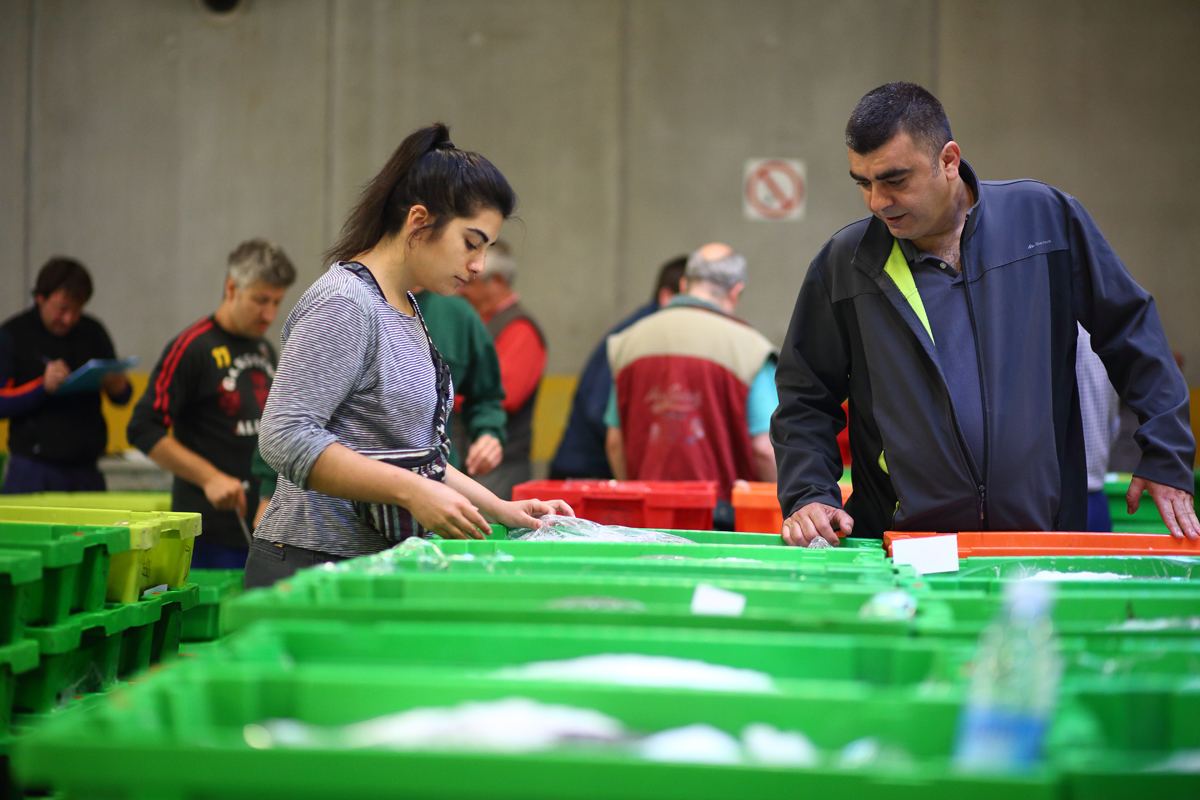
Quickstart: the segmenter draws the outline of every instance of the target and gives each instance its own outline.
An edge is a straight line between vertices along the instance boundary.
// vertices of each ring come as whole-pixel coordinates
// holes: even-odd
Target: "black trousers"
[[[278,581],[292,576],[299,570],[324,563],[344,561],[345,557],[319,551],[302,548],[286,544],[270,542],[254,537],[246,564],[244,584],[246,589],[263,588],[271,586]]]

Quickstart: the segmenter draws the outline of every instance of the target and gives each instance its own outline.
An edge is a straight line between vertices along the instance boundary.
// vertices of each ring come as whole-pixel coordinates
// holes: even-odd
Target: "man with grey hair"
[[[136,406],[127,430],[128,440],[160,466],[173,473],[172,510],[202,513],[204,535],[196,540],[192,564],[199,568],[236,568],[244,566],[248,545],[245,534],[255,509],[247,507],[247,497],[258,498],[257,480],[251,474],[251,461],[257,445],[259,423],[276,367],[276,352],[263,337],[277,314],[284,295],[296,277],[295,269],[281,248],[263,239],[253,239],[240,244],[229,256],[223,299],[215,313],[191,325],[167,344],[151,375],[149,385]]]
[[[663,308],[608,339],[608,354],[614,382],[605,419],[608,429],[606,447],[614,476],[618,479],[669,480],[717,480],[720,499],[725,512],[735,480],[775,481],[775,459],[768,435],[771,415],[778,404],[774,379],[777,351],[765,337],[734,315],[746,282],[746,260],[726,244],[712,243],[690,255],[680,293]],[[730,524],[732,519],[719,512],[717,522]]]
[[[540,327],[520,302],[520,298],[513,288],[516,277],[516,262],[508,243],[500,238],[489,251],[482,274],[459,289],[459,293],[478,311],[494,344],[499,363],[501,382],[505,396],[500,405],[507,414],[506,435],[502,459],[498,467],[484,474],[476,474],[475,479],[502,499],[510,499],[513,487],[532,478],[531,452],[533,411],[547,359],[546,341]],[[461,419],[455,416],[455,438],[461,441],[467,439]]]

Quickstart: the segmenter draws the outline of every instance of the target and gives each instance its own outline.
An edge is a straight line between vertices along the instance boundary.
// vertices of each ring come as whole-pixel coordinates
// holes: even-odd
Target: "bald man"
[[[618,479],[669,480],[716,480],[721,501],[727,505],[733,484],[737,479],[771,481],[776,479],[775,459],[769,439],[770,417],[778,403],[774,380],[777,351],[764,336],[734,315],[746,282],[746,260],[727,245],[713,242],[689,256],[680,293],[662,309],[608,339],[608,358],[615,379],[605,419],[607,430],[606,448],[613,474]],[[724,508],[717,521],[722,527],[728,512]]]

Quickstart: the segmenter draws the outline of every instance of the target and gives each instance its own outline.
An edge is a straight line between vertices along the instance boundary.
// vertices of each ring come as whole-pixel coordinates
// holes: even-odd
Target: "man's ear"
[[[730,289],[728,295],[732,304],[736,305],[745,287],[745,282],[739,282]]]
[[[236,283],[232,277],[227,277],[225,284],[223,300],[227,302],[231,301],[235,298],[238,288]]]
[[[955,180],[959,175],[959,169],[961,162],[961,153],[959,147],[956,142],[950,141],[944,145],[938,157],[939,165],[945,172],[948,180]]]

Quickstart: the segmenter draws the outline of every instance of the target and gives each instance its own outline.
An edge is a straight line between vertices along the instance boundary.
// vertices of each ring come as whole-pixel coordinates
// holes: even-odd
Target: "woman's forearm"
[[[463,495],[484,514],[492,520],[497,521],[503,501],[484,486],[452,466],[447,465],[446,485]]]
[[[310,470],[306,488],[339,498],[370,503],[384,503],[408,507],[429,479],[412,472],[360,454],[338,443],[333,443],[320,453]]]

